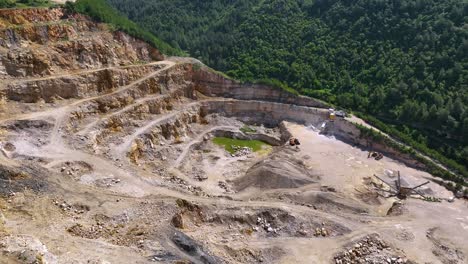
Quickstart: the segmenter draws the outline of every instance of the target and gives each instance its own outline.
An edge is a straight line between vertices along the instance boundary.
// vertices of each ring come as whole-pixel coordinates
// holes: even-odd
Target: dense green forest
[[[0,0],[0,8],[4,8],[23,7],[40,7],[49,6],[52,4],[47,0]]]
[[[332,103],[376,118],[390,125],[414,143],[435,150],[432,156],[440,157],[439,153],[454,160],[466,168],[468,161],[468,4],[465,0],[277,0],[268,1],[256,0],[208,0],[204,1],[184,0],[106,0],[112,5],[138,23],[175,47],[185,50],[214,68],[225,72],[232,77],[247,81],[258,79],[277,79],[304,94],[320,98]]]

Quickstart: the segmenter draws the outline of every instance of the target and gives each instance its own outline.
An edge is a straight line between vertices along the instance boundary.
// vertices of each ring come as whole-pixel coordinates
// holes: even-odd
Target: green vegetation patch
[[[255,152],[262,151],[260,150],[270,149],[271,147],[270,145],[262,141],[256,140],[245,140],[235,139],[223,137],[215,137],[214,139],[213,137],[213,142],[217,145],[224,147],[226,151],[227,151],[232,154],[233,154],[237,151],[234,149],[234,146],[242,147],[246,147],[250,148]]]
[[[54,4],[47,0],[0,0],[0,8],[16,8],[35,7],[47,7],[54,6],[52,5]]]

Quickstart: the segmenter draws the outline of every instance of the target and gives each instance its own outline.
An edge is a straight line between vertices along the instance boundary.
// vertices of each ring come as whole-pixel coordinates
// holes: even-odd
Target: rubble
[[[396,251],[390,247],[385,241],[381,240],[377,234],[373,234],[366,237],[345,248],[345,250],[334,257],[334,264],[348,264],[352,263],[373,264],[398,264],[413,263],[403,256],[394,252]]]
[[[241,157],[250,155],[253,151],[252,149],[248,147],[244,147],[232,145],[232,149],[236,151],[232,154],[230,155],[233,157]]]
[[[324,224],[322,224],[322,227],[317,227],[315,230],[314,236],[318,237],[319,236],[326,237],[330,235],[330,234],[324,226]]]
[[[276,234],[278,233],[278,229],[277,228],[273,228],[271,222],[270,224],[267,220],[260,217],[258,217],[256,222],[257,226],[258,226],[264,230],[268,233],[272,233]]]

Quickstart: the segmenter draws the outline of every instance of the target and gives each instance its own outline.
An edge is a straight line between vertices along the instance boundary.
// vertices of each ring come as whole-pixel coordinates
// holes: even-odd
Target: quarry
[[[70,14],[61,9],[32,9],[0,10],[0,263],[347,263],[466,263],[468,258],[468,205],[464,199],[452,199],[453,193],[436,183],[435,177],[424,171],[424,165],[407,154],[364,135],[358,125],[371,127],[355,116],[330,118],[331,108],[324,102],[260,84],[244,84],[231,79],[205,66],[195,59],[165,56],[148,44],[77,14]],[[386,194],[390,189],[381,181],[394,182],[400,174],[403,185],[410,187],[430,182],[417,190],[422,194],[402,199]],[[368,156],[370,150],[384,154],[378,160]],[[290,144],[291,137],[299,140],[300,145]]]

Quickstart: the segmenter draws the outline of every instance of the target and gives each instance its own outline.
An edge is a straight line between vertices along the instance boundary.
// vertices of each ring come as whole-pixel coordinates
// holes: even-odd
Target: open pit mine
[[[355,116],[339,117],[323,102],[262,85],[243,84],[215,72],[194,59],[167,57],[147,44],[85,17],[57,9],[0,10],[0,263],[356,263],[468,263],[468,211],[466,201],[451,198],[453,194],[435,182],[435,178],[424,171],[425,166],[410,156],[365,135],[357,124],[370,127]]]

